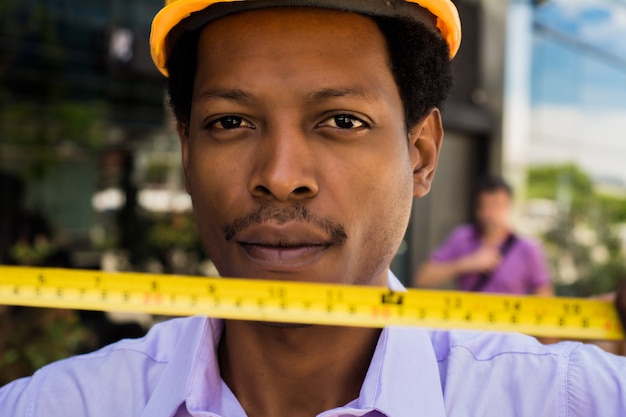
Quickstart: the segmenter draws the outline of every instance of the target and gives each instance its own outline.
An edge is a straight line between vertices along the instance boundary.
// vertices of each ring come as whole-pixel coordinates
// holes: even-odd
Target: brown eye
[[[368,127],[367,123],[356,117],[348,114],[340,114],[329,118],[324,121],[319,125],[326,126],[341,129],[356,129]]]
[[[207,127],[211,127],[219,129],[230,130],[240,128],[254,128],[254,126],[249,122],[241,117],[237,116],[224,116],[210,123]]]

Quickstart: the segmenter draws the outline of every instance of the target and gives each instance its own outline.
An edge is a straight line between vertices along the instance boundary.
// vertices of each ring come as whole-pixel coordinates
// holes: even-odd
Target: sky
[[[532,76],[534,81],[532,95],[533,103],[539,102],[561,104],[569,104],[573,102],[581,102],[587,105],[626,107],[626,1],[604,0],[553,0],[535,10],[535,23],[550,30],[537,32],[534,43]]]
[[[536,8],[534,18],[537,29],[534,33],[531,72],[531,120],[528,159],[531,164],[559,162],[577,162],[597,180],[604,182],[621,183],[626,187],[626,0],[550,0],[547,4]]]

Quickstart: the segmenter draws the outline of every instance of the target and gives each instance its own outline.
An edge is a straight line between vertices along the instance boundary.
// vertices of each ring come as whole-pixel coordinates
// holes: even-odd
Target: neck
[[[342,406],[357,398],[376,346],[381,329],[316,326],[280,327],[257,322],[227,321],[219,348],[218,355],[222,377],[241,403],[248,416],[252,417],[267,416],[284,416],[295,417],[316,415],[325,410]]]
[[[498,245],[501,243],[509,236],[510,232],[509,228],[505,226],[493,226],[491,227],[483,228],[481,232],[481,240],[486,244]]]

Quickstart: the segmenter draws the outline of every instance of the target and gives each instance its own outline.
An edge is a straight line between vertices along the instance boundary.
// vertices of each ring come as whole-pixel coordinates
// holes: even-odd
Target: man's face
[[[508,227],[511,207],[511,196],[504,190],[498,190],[489,192],[483,192],[478,195],[477,200],[476,214],[478,222],[483,230],[488,232],[494,230],[500,230]]]
[[[404,123],[403,106],[389,66],[384,38],[373,21],[357,14],[315,9],[268,9],[229,16],[210,23],[202,30],[198,48],[198,61],[188,133],[180,126],[187,187],[192,197],[199,230],[208,253],[223,276],[326,282],[386,285],[386,270],[402,238],[408,221],[414,188],[414,168],[422,166],[435,168],[431,157],[423,156],[409,138]]]

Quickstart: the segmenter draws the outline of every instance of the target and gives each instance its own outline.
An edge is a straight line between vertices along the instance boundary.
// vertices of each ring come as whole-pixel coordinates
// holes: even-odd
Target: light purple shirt
[[[599,417],[626,416],[626,359],[608,354],[593,346],[569,343],[545,346],[527,336],[483,333],[431,331],[415,328],[390,327],[383,330],[358,398],[343,407],[321,413],[323,417],[367,416],[410,417]],[[245,413],[233,393],[221,379],[215,352],[223,330],[223,321],[198,317],[171,320],[154,326],[143,339],[121,341],[95,352],[57,362],[41,369],[31,377],[16,381],[0,389],[0,416],[5,417],[244,417]],[[400,288],[396,277],[390,276],[392,288]]]
[[[520,294],[533,294],[537,288],[550,284],[549,273],[541,247],[536,243],[528,239],[517,236],[517,238],[497,268],[491,274],[486,284],[482,287],[481,292]],[[481,242],[474,226],[470,225],[464,225],[453,230],[443,245],[432,254],[431,260],[435,262],[446,262],[458,259],[474,252],[480,248]],[[469,291],[475,288],[481,278],[479,273],[465,274],[458,277],[458,286],[460,290]]]

